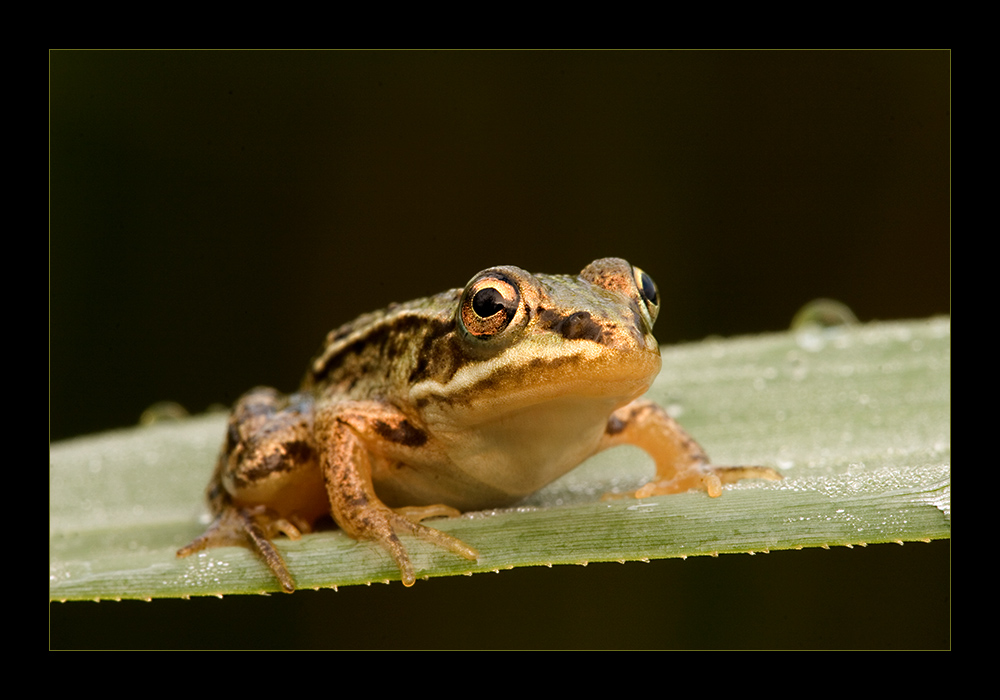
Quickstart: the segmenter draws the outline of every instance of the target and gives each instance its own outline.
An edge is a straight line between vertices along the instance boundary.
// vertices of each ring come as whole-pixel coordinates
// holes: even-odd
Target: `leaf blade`
[[[524,566],[688,556],[821,546],[936,539],[950,537],[950,320],[932,319],[711,341],[663,349],[664,368],[649,395],[672,409],[720,464],[770,464],[785,470],[783,482],[747,482],[728,487],[719,500],[695,493],[649,499],[600,501],[603,492],[634,488],[652,474],[651,462],[637,449],[621,449],[602,454],[529,499],[522,508],[468,515],[434,523],[478,548],[483,557],[474,565],[414,539],[406,541],[420,575],[451,575]],[[178,597],[278,591],[278,587],[263,564],[244,548],[217,548],[182,560],[174,559],[175,550],[202,532],[203,492],[224,428],[225,416],[209,415],[169,424],[111,432],[56,444],[50,448],[50,597],[55,600]],[[398,579],[394,565],[378,548],[330,530],[279,545],[300,587],[331,587]]]

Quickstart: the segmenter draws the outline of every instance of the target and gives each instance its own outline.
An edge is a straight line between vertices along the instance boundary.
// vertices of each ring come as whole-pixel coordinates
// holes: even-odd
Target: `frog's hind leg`
[[[292,539],[298,539],[301,534],[299,529],[287,520],[275,516],[262,507],[242,508],[227,504],[204,533],[189,544],[177,551],[177,557],[182,558],[199,551],[209,548],[225,546],[245,546],[260,555],[279,581],[284,592],[291,592],[295,590],[295,583],[282,557],[273,544],[272,538],[280,532]]]
[[[719,497],[722,492],[722,484],[752,478],[778,480],[783,478],[779,472],[771,468],[759,466],[722,467],[711,465],[708,456],[702,448],[659,404],[641,398],[614,412],[609,419],[605,433],[599,445],[599,450],[622,444],[631,444],[641,448],[652,456],[656,464],[656,477],[633,494],[637,498],[685,492],[693,489],[706,491],[710,497]]]

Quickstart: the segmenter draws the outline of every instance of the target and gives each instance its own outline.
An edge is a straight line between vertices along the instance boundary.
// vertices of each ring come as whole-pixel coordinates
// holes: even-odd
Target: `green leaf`
[[[482,558],[473,564],[418,539],[404,538],[419,576],[442,576],[526,566],[691,556],[824,546],[950,538],[950,319],[937,319],[829,328],[697,343],[663,349],[663,370],[649,394],[669,409],[721,465],[757,464],[778,467],[787,477],[781,482],[745,482],[728,487],[718,500],[699,492],[638,500],[601,500],[602,493],[635,489],[653,474],[652,461],[638,449],[622,448],[602,453],[514,509],[476,513],[432,523],[477,548]],[[207,521],[203,495],[224,430],[225,415],[217,414],[64,441],[50,448],[50,598],[55,600],[177,597],[277,591],[278,585],[262,562],[245,548],[217,548],[178,560],[174,551],[201,533]],[[395,565],[377,545],[353,541],[338,530],[277,542],[300,588],[337,586],[399,579]]]

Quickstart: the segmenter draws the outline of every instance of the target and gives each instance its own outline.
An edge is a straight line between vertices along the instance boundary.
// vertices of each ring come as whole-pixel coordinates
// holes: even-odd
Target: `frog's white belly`
[[[433,443],[427,451],[428,456],[437,455],[425,463],[408,465],[386,470],[376,469],[374,476],[376,491],[382,499],[397,505],[424,505],[444,503],[462,510],[475,510],[510,505],[533,493],[573,469],[594,453],[605,430],[608,416],[631,398],[566,397],[542,404],[482,417],[483,421],[475,425],[435,427],[431,430]]]

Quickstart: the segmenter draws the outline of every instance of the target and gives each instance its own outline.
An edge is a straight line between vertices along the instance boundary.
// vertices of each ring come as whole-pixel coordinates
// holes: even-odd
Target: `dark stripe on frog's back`
[[[408,384],[430,376],[442,377],[445,382],[456,372],[461,363],[452,333],[455,325],[453,312],[462,290],[457,289],[428,298],[392,306],[382,312],[365,315],[329,334],[328,343],[312,362],[302,385],[307,389],[329,384],[358,399],[381,396],[405,389]],[[315,366],[322,359],[322,366]]]

